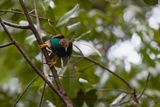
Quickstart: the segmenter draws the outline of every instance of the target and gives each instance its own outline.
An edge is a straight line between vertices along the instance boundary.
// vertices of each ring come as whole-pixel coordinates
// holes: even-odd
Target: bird
[[[67,63],[70,58],[71,58],[73,48],[72,50],[72,42],[65,38],[64,35],[60,34],[58,34],[54,36],[49,40],[48,40],[40,45],[40,48],[46,48],[49,56],[52,61],[48,63],[50,64],[48,65],[54,65],[58,63],[56,62],[61,62],[61,58],[62,60],[62,65],[65,66],[66,66]]]

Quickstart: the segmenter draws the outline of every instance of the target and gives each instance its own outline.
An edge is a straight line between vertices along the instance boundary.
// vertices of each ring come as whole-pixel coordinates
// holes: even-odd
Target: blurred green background
[[[45,38],[50,38],[53,34],[62,33],[67,38],[74,41],[73,44],[79,47],[85,56],[99,63],[103,63],[105,66],[121,76],[133,86],[139,94],[143,90],[147,77],[149,71],[151,74],[148,84],[143,95],[139,101],[142,107],[159,107],[160,99],[160,86],[159,84],[160,80],[159,76],[160,72],[160,32],[159,28],[160,22],[160,5],[158,4],[158,0],[39,0],[38,6],[38,10],[40,18],[41,35]],[[127,95],[122,102],[127,100],[131,97],[125,93],[128,89],[123,82],[102,68],[82,58],[77,57],[78,49],[74,48],[73,56],[68,64],[66,71],[61,76],[61,80],[67,93],[72,100],[75,107],[107,107],[112,104],[116,99],[124,94]],[[14,46],[3,48],[0,49],[0,107],[10,107],[15,103],[17,98],[23,91],[27,85],[37,74],[34,73],[31,68]],[[31,31],[8,27],[7,27],[12,35],[26,52],[36,66],[40,69],[42,69],[41,56],[41,52]],[[22,25],[27,24],[26,18],[21,12],[22,10],[18,0],[0,0],[0,16],[3,20]],[[40,100],[44,83],[42,79],[38,78],[27,91],[18,104],[17,107],[38,107]],[[45,91],[44,99],[42,105],[42,107],[60,107],[64,106],[58,97],[47,87]],[[4,31],[2,27],[0,27],[0,45],[8,43],[9,39]],[[24,0],[28,10],[34,11],[33,0]],[[120,105],[122,107],[132,107],[134,106],[131,102]],[[36,24],[36,18],[32,17],[34,24]],[[34,15],[34,12],[30,13]]]

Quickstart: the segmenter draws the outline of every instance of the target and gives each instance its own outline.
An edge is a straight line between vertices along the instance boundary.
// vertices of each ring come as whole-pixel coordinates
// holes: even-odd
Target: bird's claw
[[[50,68],[54,66],[57,62],[58,61],[50,61],[46,64],[48,64]]]
[[[39,45],[41,49],[46,48],[47,51],[49,56],[53,53],[51,49],[50,49],[48,44],[44,43],[40,44],[42,45]]]
[[[39,45],[41,49],[44,48],[48,48],[49,47],[48,44],[44,43],[43,43]]]

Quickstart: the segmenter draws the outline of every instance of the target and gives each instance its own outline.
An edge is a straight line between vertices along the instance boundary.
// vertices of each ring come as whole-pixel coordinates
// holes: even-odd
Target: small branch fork
[[[11,42],[3,45],[0,45],[0,48],[4,48],[14,44],[15,43]]]

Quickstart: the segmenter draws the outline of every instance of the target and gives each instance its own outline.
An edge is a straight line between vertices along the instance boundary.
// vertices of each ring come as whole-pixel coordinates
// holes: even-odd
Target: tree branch
[[[1,48],[7,47],[14,44],[14,42],[12,42],[2,45],[0,45],[0,49]]]
[[[50,81],[47,81],[49,80],[45,78],[45,77],[39,69],[35,66],[34,65],[31,61],[27,55],[24,51],[16,41],[10,34],[6,27],[5,26],[2,20],[1,19],[0,17],[0,22],[4,30],[10,39],[12,41],[13,41],[14,44],[19,51],[21,53],[25,60],[26,60],[33,70],[35,72],[43,79],[54,92],[65,102],[63,103],[66,103],[64,99],[62,94],[56,89]]]
[[[70,100],[66,94],[66,93],[60,81],[56,70],[54,66],[51,66],[50,68],[54,77],[54,79],[56,83],[58,88],[62,94],[63,95],[62,99],[63,101],[67,106],[68,107],[73,107],[71,100]],[[43,43],[42,39],[41,39],[39,34],[34,26],[27,10],[27,9],[24,4],[23,0],[19,0],[20,3],[26,17],[29,23],[30,28],[34,34],[36,38],[39,45],[43,44]],[[51,60],[48,54],[46,49],[44,48],[42,48],[42,51],[45,57],[47,63],[50,62],[51,62]]]
[[[41,34],[40,21],[39,21],[38,8],[37,10],[38,6],[38,0],[34,0],[34,5],[36,18],[37,31],[40,35]]]
[[[145,85],[141,93],[138,97],[137,99],[140,99],[142,96],[143,95],[148,83],[150,75],[150,72],[149,72],[146,80]]]
[[[29,26],[23,26],[16,24],[6,21],[3,20],[3,23],[8,26],[16,28],[25,29],[29,29]]]
[[[43,106],[42,105],[43,99],[45,92],[46,86],[46,82],[45,82],[43,87],[42,94],[39,105],[39,107]]]

